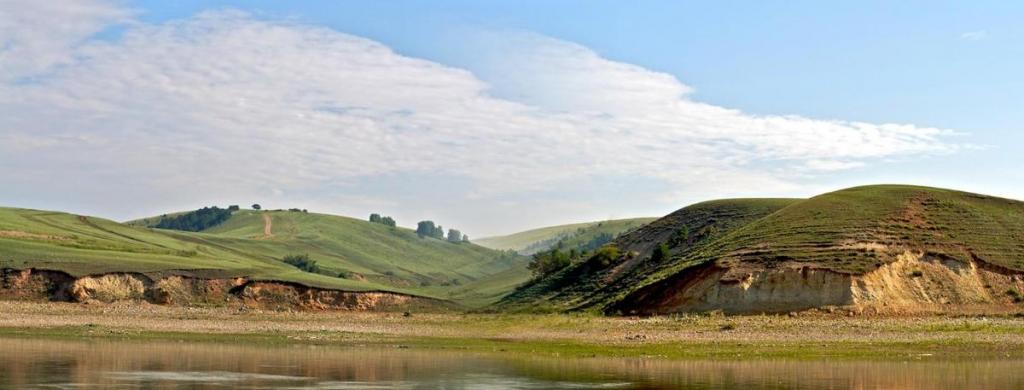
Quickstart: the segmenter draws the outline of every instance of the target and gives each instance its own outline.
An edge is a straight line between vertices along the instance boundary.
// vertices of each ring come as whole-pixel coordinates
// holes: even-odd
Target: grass
[[[798,202],[794,199],[731,199],[704,202],[688,206],[616,239],[613,243],[624,255],[631,256],[638,261],[620,260],[632,263],[634,267],[626,272],[616,273],[614,282],[607,277],[617,268],[586,262],[580,262],[550,277],[527,286],[507,296],[499,306],[499,310],[532,311],[555,311],[599,308],[630,291],[650,275],[684,264],[686,255],[743,226]],[[656,262],[648,261],[656,247],[663,243],[671,244],[670,258]]]
[[[460,284],[509,289],[474,295],[468,299],[473,305],[483,305],[498,298],[513,287],[493,280],[492,276],[501,274],[507,281],[520,282],[527,276],[523,258],[503,256],[497,251],[466,243],[455,244],[430,238],[420,238],[413,231],[340,216],[284,211],[238,211],[223,224],[199,233],[154,229],[117,223],[103,219],[56,212],[7,208],[0,208],[0,233],[0,255],[0,267],[21,268],[31,267],[66,271],[76,276],[114,272],[158,273],[172,271],[189,271],[205,277],[237,277],[294,282],[315,287],[360,291],[380,290],[457,300],[467,293],[452,293],[461,286],[442,286],[456,279]],[[286,255],[307,254],[322,268],[320,274],[304,272],[281,261]],[[272,235],[264,236],[264,217],[272,219]],[[333,277],[346,273],[347,278]]]
[[[614,237],[655,220],[655,218],[634,218],[562,225],[529,230],[508,235],[483,238],[475,241],[480,245],[494,249],[513,250],[525,255],[529,255],[551,248],[561,240],[564,240],[566,248],[572,248],[586,243],[600,234],[608,234]]]
[[[566,310],[602,310],[643,287],[666,280],[699,264],[715,261],[770,267],[787,262],[796,262],[847,274],[863,274],[895,260],[903,251],[912,250],[937,260],[965,263],[976,261],[1018,272],[1024,272],[1024,202],[937,188],[896,185],[878,185],[846,189],[803,200],[744,199],[706,202],[690,206],[616,240],[614,244],[626,252],[635,252],[639,261],[619,260],[624,265],[600,269],[583,262],[561,273],[512,294],[503,302],[503,306],[529,309]],[[672,256],[669,261],[656,262],[645,261],[659,243],[670,243]],[[677,239],[680,230],[688,231],[687,240]]]

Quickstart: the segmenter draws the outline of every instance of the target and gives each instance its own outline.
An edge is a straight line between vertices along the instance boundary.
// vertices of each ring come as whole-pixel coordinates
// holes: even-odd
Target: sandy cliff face
[[[658,314],[720,310],[729,313],[766,313],[796,311],[817,308],[833,308],[858,312],[889,313],[893,314],[956,311],[1004,311],[1018,309],[1012,291],[1024,291],[1024,278],[1021,273],[989,265],[976,259],[966,263],[907,251],[897,256],[896,260],[864,274],[857,275],[816,268],[812,265],[789,263],[770,268],[751,264],[737,264],[726,261],[717,261],[694,267],[664,281],[642,288],[611,307],[609,312],[629,314]]]
[[[0,299],[68,301],[73,302],[99,302],[132,301],[174,305],[221,305],[273,309],[338,310],[376,310],[401,309],[413,304],[428,306],[438,303],[429,299],[387,292],[354,292],[314,288],[297,284],[269,281],[255,281],[244,278],[220,279],[206,279],[176,275],[154,278],[140,273],[115,273],[81,277],[77,278],[63,272],[31,269],[19,270],[3,268],[0,272]]]

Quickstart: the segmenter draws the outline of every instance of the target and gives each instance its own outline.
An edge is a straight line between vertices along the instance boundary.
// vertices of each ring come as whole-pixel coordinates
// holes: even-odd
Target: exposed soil
[[[273,235],[272,227],[273,223],[272,218],[270,215],[265,214],[263,215],[264,225],[264,236],[267,238],[272,237]]]
[[[75,277],[63,272],[32,269],[0,269],[0,300],[54,301],[90,303],[139,302],[163,305],[186,306],[221,306],[256,309],[287,310],[351,310],[355,311],[398,310],[413,306],[419,307],[442,306],[441,302],[425,298],[387,292],[356,292],[314,288],[294,283],[252,280],[245,278],[204,279],[192,276],[173,275],[153,276],[137,273],[113,273],[89,276]]]
[[[659,314],[721,310],[727,313],[775,313],[817,309],[894,314],[955,312],[998,313],[1016,312],[1022,309],[1020,292],[1024,290],[1024,273],[988,264],[976,258],[966,262],[908,251],[898,254],[895,261],[863,274],[844,273],[816,267],[812,264],[791,262],[769,267],[762,264],[725,260],[706,263],[689,269],[661,282],[642,288],[611,307],[608,312],[631,314]]]

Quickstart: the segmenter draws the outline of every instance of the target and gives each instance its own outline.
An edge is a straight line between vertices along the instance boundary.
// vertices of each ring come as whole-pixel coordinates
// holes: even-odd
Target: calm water
[[[78,342],[0,339],[0,388],[34,389],[75,389],[108,388],[126,389],[221,388],[362,389],[695,389],[880,388],[893,389],[1024,388],[1024,361],[927,361],[889,362],[767,361],[745,362],[673,361],[593,358],[581,359],[536,359],[525,356],[390,349],[346,349],[334,347],[255,347],[178,343]]]

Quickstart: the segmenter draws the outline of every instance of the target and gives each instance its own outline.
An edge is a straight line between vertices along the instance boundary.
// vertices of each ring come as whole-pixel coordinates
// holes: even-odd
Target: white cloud
[[[961,39],[972,41],[976,41],[983,40],[988,38],[988,32],[985,30],[981,30],[977,31],[965,32],[960,35]]]
[[[1,0],[0,5],[0,82],[40,73],[52,67],[72,60],[72,47],[114,22],[123,21],[130,16],[130,12],[111,3],[99,0],[57,0],[35,1]]]
[[[214,12],[160,25],[134,23],[117,40],[77,43],[103,26],[94,20],[116,20],[126,14],[115,9],[58,16],[78,20],[80,38],[64,33],[60,44],[36,49],[45,60],[7,66],[46,72],[30,83],[0,83],[0,164],[14,168],[0,173],[3,181],[45,192],[62,191],[111,203],[111,211],[125,204],[175,205],[229,197],[280,196],[323,202],[326,189],[357,187],[359,180],[416,175],[464,178],[470,185],[455,196],[479,205],[476,209],[436,211],[464,219],[500,213],[508,224],[523,226],[523,210],[484,210],[512,193],[522,197],[559,188],[586,188],[594,179],[637,178],[664,183],[661,192],[628,197],[628,202],[660,202],[701,199],[718,194],[751,194],[794,190],[807,175],[864,166],[882,158],[954,152],[960,147],[944,140],[949,131],[905,125],[816,120],[794,116],[756,116],[690,100],[690,88],[669,75],[604,58],[580,45],[529,34],[505,34],[507,48],[478,54],[492,63],[483,79],[466,70],[399,55],[380,43],[320,27],[295,23],[258,20],[239,12]],[[513,202],[535,214],[569,213],[564,218],[579,217],[582,206],[566,209],[567,198],[552,202],[539,197]],[[469,230],[502,230],[498,222],[479,220],[461,223]],[[368,195],[396,203],[395,191],[334,197],[366,200]],[[429,206],[406,204],[409,219]],[[616,194],[592,202],[614,208]],[[30,30],[19,42],[45,41]]]

